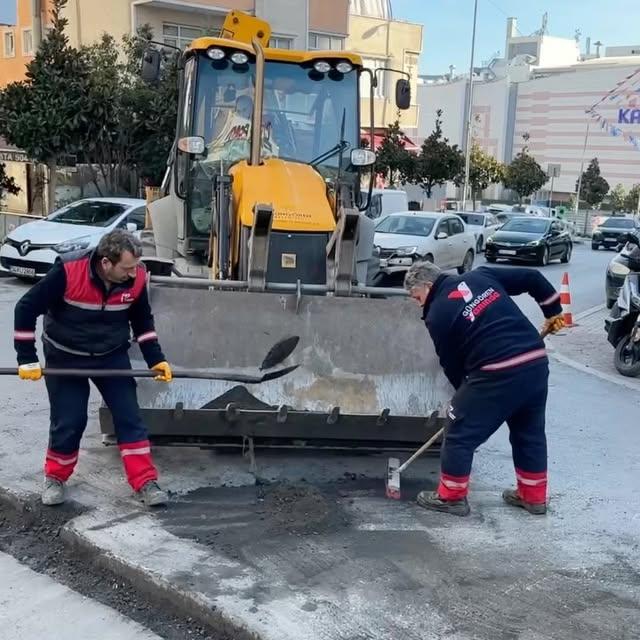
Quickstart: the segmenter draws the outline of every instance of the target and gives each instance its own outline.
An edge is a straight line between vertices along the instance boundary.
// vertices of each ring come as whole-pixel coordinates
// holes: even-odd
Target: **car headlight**
[[[54,246],[52,249],[58,253],[67,253],[71,252],[80,251],[89,248],[91,241],[91,237],[82,237],[74,239],[67,241],[65,241]]]
[[[417,253],[419,247],[415,246],[409,246],[407,247],[401,247],[394,249],[394,253],[397,255],[411,255]]]
[[[630,268],[620,262],[616,261],[611,261],[609,268],[612,274],[620,276],[625,276],[630,273]]]
[[[598,230],[595,230],[592,235],[593,238],[598,238],[602,236],[602,232]]]
[[[541,242],[540,240],[535,240],[528,243],[528,246],[539,246]]]
[[[486,241],[487,244],[492,244],[494,241],[493,237],[491,236],[487,238]]]

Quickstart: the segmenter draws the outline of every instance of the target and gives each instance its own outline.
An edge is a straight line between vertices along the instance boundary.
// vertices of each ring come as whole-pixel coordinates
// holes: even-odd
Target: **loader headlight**
[[[341,62],[336,65],[336,70],[342,74],[346,74],[352,71],[353,67],[349,62]]]
[[[234,64],[238,65],[242,65],[247,63],[248,61],[248,57],[245,53],[241,52],[236,52],[231,55],[231,60]]]
[[[630,273],[630,268],[622,263],[616,261],[612,261],[610,265],[610,270],[612,274],[620,276],[625,276]]]
[[[226,55],[225,51],[219,48],[209,47],[206,52],[208,57],[213,60],[220,60],[224,59]]]
[[[407,247],[401,247],[394,249],[394,253],[399,256],[406,256],[415,254],[419,251],[417,246],[409,246]]]
[[[331,66],[328,62],[324,61],[319,61],[314,64],[314,68],[316,72],[323,73],[327,73],[331,70]]]

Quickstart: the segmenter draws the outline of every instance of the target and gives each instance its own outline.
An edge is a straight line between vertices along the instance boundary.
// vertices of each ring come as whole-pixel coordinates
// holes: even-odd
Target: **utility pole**
[[[581,163],[579,176],[577,186],[577,190],[575,202],[575,208],[574,213],[577,221],[577,219],[579,208],[580,195],[582,182],[586,149],[588,141],[590,121],[587,121]],[[585,236],[587,235],[588,225],[588,213],[585,213],[585,220],[583,234]]]
[[[475,43],[477,18],[478,0],[474,0],[474,10],[472,36],[471,49],[470,69],[469,76],[469,88],[467,109],[466,126],[465,161],[465,172],[463,185],[462,204],[462,211],[466,210],[467,193],[469,183],[470,165],[471,143],[472,138],[471,133],[472,108],[473,102],[473,79],[474,65]]]

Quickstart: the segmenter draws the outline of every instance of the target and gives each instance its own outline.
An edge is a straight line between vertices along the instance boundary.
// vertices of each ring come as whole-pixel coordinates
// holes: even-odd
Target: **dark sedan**
[[[638,228],[638,224],[632,218],[618,217],[609,217],[598,225],[593,231],[592,236],[592,249],[597,250],[601,247],[608,249],[615,249],[620,243],[622,238],[628,233],[633,231]]]
[[[487,240],[485,257],[488,262],[495,262],[499,259],[522,262],[531,262],[544,266],[553,260],[558,259],[564,263],[569,263],[573,247],[571,238],[569,233],[563,229],[561,223],[554,219],[531,216],[514,218],[505,223],[496,233]]]

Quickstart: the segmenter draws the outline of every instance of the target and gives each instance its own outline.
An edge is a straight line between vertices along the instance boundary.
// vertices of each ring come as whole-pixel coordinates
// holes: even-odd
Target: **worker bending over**
[[[548,386],[548,361],[542,337],[509,296],[527,293],[537,301],[545,317],[543,332],[555,333],[564,326],[559,294],[539,272],[533,269],[495,268],[482,267],[461,276],[444,275],[433,263],[421,262],[413,265],[405,276],[405,286],[411,297],[423,307],[423,318],[446,376],[456,390],[449,412],[450,423],[447,427],[441,452],[441,473],[437,492],[420,492],[417,501],[422,507],[461,516],[469,514],[467,495],[474,451],[506,421],[509,428],[517,485],[517,489],[504,491],[503,498],[510,505],[521,507],[533,514],[546,514],[547,488],[547,453],[545,431],[545,415]]]
[[[149,368],[158,372],[157,380],[171,382],[172,373],[158,342],[146,289],[146,270],[140,263],[142,248],[139,240],[125,230],[115,230],[104,236],[95,251],[83,257],[56,262],[50,271],[20,299],[15,308],[15,347],[17,352],[20,379],[37,380],[43,377],[35,346],[36,319],[44,314],[43,342],[46,367],[84,369],[132,369],[128,354],[131,328]],[[64,503],[65,483],[71,475],[78,460],[80,442],[87,423],[87,412],[90,387],[86,377],[47,376],[45,380],[50,402],[50,430],[44,470],[45,476],[42,502],[48,506]],[[93,381],[111,412],[124,468],[129,484],[147,506],[165,505],[168,496],[157,484],[158,474],[152,460],[147,430],[141,419],[136,394],[136,383],[132,377],[94,377]]]

